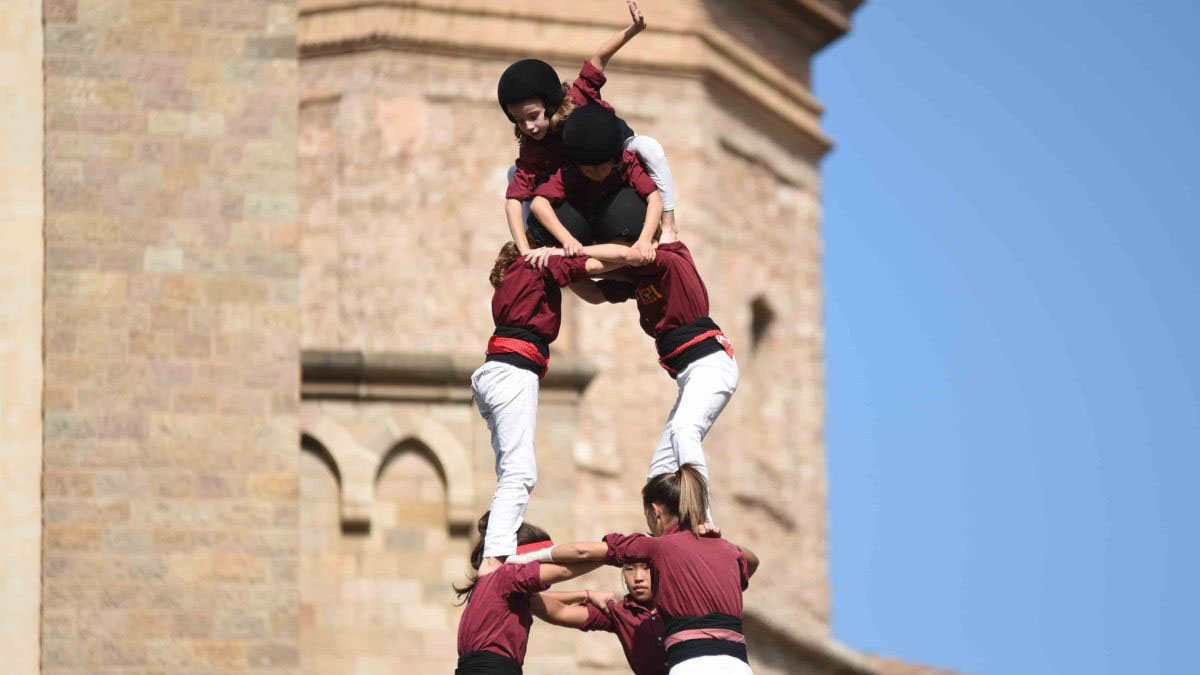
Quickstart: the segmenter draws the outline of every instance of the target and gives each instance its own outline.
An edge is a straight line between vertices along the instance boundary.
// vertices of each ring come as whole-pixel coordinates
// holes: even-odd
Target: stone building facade
[[[1,563],[0,648],[7,672],[84,673],[438,673],[452,670],[457,616],[449,584],[463,580],[476,517],[485,509],[495,480],[487,434],[466,388],[490,330],[486,274],[505,235],[501,195],[516,146],[494,100],[495,78],[509,61],[532,54],[547,59],[568,79],[598,42],[627,21],[621,2],[521,0],[21,0],[0,5],[0,79],[5,85],[6,134],[0,136],[0,395]],[[756,673],[863,673],[889,669],[837,643],[831,636],[824,464],[819,160],[829,148],[808,74],[811,55],[846,32],[859,0],[642,0],[651,27],[612,62],[605,94],[633,127],[663,141],[679,184],[678,220],[709,286],[714,317],[734,340],[742,372],[740,390],[707,441],[719,522],[765,560],[746,599]],[[589,307],[570,299],[539,409],[539,482],[527,516],[563,541],[641,527],[637,490],[675,390],[637,326],[633,306]],[[612,638],[543,627],[533,631],[527,673],[623,673],[624,659]],[[618,586],[612,571],[593,574],[587,584]]]

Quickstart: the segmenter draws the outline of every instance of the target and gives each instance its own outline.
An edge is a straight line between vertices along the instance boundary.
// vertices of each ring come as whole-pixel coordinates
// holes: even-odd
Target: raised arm
[[[601,566],[604,556],[602,552],[600,557],[592,559],[565,560],[553,559],[553,562],[544,562],[540,567],[540,579],[545,585],[550,585],[571,579],[589,572]],[[543,549],[543,551],[550,550],[555,550],[562,547],[556,547],[552,549]],[[510,560],[516,556],[509,556]]]
[[[658,229],[663,207],[661,197],[657,190],[648,195],[646,200],[647,204],[646,213],[643,228],[637,241],[631,249],[638,256],[639,261],[650,262],[655,259],[655,249],[653,245],[654,234]]]
[[[625,0],[631,16],[631,25],[609,37],[598,47],[596,52],[590,59],[593,65],[600,71],[604,71],[607,64],[617,51],[635,36],[646,28],[646,22],[635,0]]]
[[[514,199],[507,199],[505,207],[506,220],[508,225],[513,242],[517,245],[519,252],[523,255],[530,251],[530,247],[526,236],[521,201]]]

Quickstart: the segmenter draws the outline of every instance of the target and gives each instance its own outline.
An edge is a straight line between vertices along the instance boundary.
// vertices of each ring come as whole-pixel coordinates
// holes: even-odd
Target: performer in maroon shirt
[[[523,254],[531,250],[525,232],[529,201],[534,197],[534,190],[562,165],[564,156],[561,126],[577,107],[595,104],[611,109],[610,105],[601,98],[600,90],[607,80],[603,72],[608,62],[622,46],[645,28],[645,19],[633,0],[626,0],[632,21],[628,27],[608,38],[584,64],[576,80],[570,86],[560,82],[552,66],[537,59],[524,59],[509,66],[501,76],[498,86],[498,100],[502,110],[514,126],[514,133],[520,145],[520,155],[509,173],[509,186],[506,192],[506,215],[512,238]],[[661,143],[652,138],[636,134],[621,120],[623,145],[640,158],[663,193],[668,213],[663,222],[673,228],[674,189],[673,180]]]
[[[520,565],[502,565],[493,571],[474,575],[465,587],[455,589],[460,598],[465,598],[467,606],[460,619],[457,644],[459,659],[455,675],[521,675],[531,623],[530,598],[557,582],[568,580],[596,568],[599,563],[563,564],[532,562]],[[515,534],[522,552],[544,549],[553,545],[547,532],[525,522]],[[481,537],[471,554],[471,566],[478,571],[483,559],[484,535],[488,526],[489,514],[485,513],[477,525]]]
[[[620,259],[632,265],[617,273],[627,280],[582,281],[572,285],[572,291],[590,303],[636,301],[642,330],[655,339],[660,364],[677,383],[678,394],[650,463],[647,479],[666,473],[673,473],[684,463],[695,464],[707,481],[709,477],[702,441],[730,400],[738,385],[739,372],[732,345],[709,315],[709,297],[689,249],[681,241],[659,242],[653,261],[641,265],[628,254]],[[583,247],[582,253],[604,260],[620,249],[608,247]],[[561,252],[560,248],[534,252],[530,257],[537,265]]]
[[[759,563],[754,553],[720,538],[701,536],[708,529],[702,524],[709,496],[706,483],[695,467],[685,464],[675,474],[659,474],[642,488],[643,504],[652,536],[609,534],[600,542],[576,542],[508,558],[510,564],[534,561],[565,563],[602,560],[611,566],[637,560],[647,561],[651,567],[656,606],[664,623],[667,654],[671,674],[697,673],[750,674],[745,639],[741,628],[742,595]]]
[[[667,675],[668,669],[664,640],[664,627],[654,604],[650,568],[646,562],[631,560],[622,565],[622,575],[628,593],[618,600],[612,592],[591,590],[541,593],[532,600],[531,607],[535,616],[555,625],[577,628],[583,631],[604,631],[616,634],[632,671],[637,675]]]
[[[488,343],[486,362],[473,373],[471,380],[474,400],[491,433],[491,442],[496,458],[497,485],[491,504],[492,524],[485,536],[484,571],[489,571],[500,564],[499,557],[515,553],[516,532],[537,479],[534,441],[539,384],[548,367],[549,345],[558,335],[561,319],[561,287],[584,280],[589,276],[619,266],[584,257],[571,258],[557,257],[540,267],[535,267],[517,252],[516,245],[510,242],[503,246],[493,268],[490,280],[495,289],[492,301],[492,312],[496,328]]]

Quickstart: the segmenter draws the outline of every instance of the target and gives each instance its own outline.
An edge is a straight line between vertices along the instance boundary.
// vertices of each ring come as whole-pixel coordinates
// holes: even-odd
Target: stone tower
[[[486,507],[495,478],[486,429],[471,405],[467,379],[491,330],[487,273],[505,234],[502,196],[517,144],[494,99],[497,76],[511,61],[532,55],[550,60],[567,81],[603,39],[629,22],[623,3],[468,0],[377,3],[301,0],[299,14],[301,339],[304,355],[301,424],[309,453],[301,458],[301,607],[305,665],[327,673],[367,663],[407,662],[443,672],[451,668],[457,611],[447,604],[447,586],[463,576],[473,522]],[[860,666],[831,640],[824,461],[819,158],[832,146],[820,128],[821,105],[810,92],[811,55],[845,32],[856,1],[644,1],[649,27],[610,62],[604,94],[635,129],[663,142],[679,185],[678,218],[710,291],[714,317],[734,341],[742,371],[740,390],[706,442],[720,523],[768,560],[746,599],[759,672],[827,672]],[[638,492],[649,456],[675,395],[629,305],[594,307],[567,298],[565,319],[539,407],[539,480],[527,517],[560,539],[597,537],[607,531],[643,528]],[[624,660],[611,638],[536,629],[528,662],[530,672],[621,672]]]
[[[546,57],[567,80],[602,39],[627,21],[622,2],[526,0],[21,0],[0,5],[0,80],[5,86],[5,132],[0,139],[0,439],[0,587],[7,602],[0,629],[6,672],[443,673],[452,670],[457,615],[449,584],[463,580],[475,523],[495,484],[487,435],[466,387],[490,330],[486,273],[505,235],[501,195],[517,146],[494,101],[496,77],[516,57]],[[831,638],[823,447],[819,160],[830,147],[810,85],[810,57],[845,32],[860,0],[643,0],[650,27],[610,63],[605,95],[634,128],[664,143],[679,185],[678,221],[709,287],[714,317],[734,340],[742,372],[741,388],[706,442],[720,524],[765,561],[747,596],[746,624],[758,673],[861,673],[879,665]],[[648,458],[675,393],[629,306],[588,307],[570,299],[538,414],[539,483],[527,516],[563,541],[642,527],[638,495]],[[527,673],[624,673],[621,651],[610,637],[541,627],[533,631]],[[586,581],[617,588],[611,570]]]

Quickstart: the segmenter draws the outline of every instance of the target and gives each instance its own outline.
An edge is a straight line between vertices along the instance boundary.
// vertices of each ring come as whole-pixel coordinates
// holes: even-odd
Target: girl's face
[[[609,161],[602,164],[594,165],[578,165],[580,172],[589,179],[596,182],[601,182],[607,178],[613,170],[615,165],[614,161]]]
[[[515,103],[510,104],[506,106],[509,113],[513,116],[520,131],[533,140],[542,140],[548,132],[550,123],[545,106],[540,98],[534,97]]]

